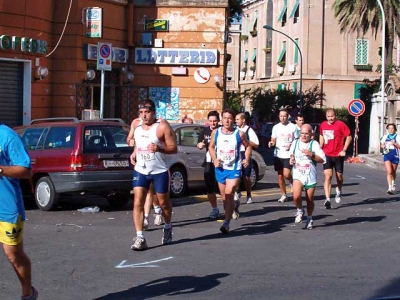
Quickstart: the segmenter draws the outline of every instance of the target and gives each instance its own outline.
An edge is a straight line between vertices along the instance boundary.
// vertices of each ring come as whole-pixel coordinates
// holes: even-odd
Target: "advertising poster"
[[[161,118],[167,120],[175,120],[175,121],[179,119],[179,105],[180,101],[179,92],[179,88],[161,87],[150,87],[150,99],[154,101],[156,105],[156,117]]]

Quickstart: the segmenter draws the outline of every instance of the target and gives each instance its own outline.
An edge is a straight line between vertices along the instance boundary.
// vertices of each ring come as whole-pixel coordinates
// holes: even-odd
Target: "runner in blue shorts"
[[[222,199],[224,204],[225,214],[225,219],[220,229],[223,234],[228,234],[230,229],[229,227],[235,205],[234,202],[234,192],[238,187],[241,175],[242,163],[245,168],[250,164],[251,148],[249,142],[244,133],[234,128],[235,116],[235,112],[231,109],[224,109],[222,113],[222,127],[215,130],[212,133],[209,149],[210,155],[215,167],[215,173]],[[245,159],[242,160],[240,153],[240,147],[242,144],[245,148]]]
[[[137,236],[133,239],[133,244],[130,249],[137,251],[144,250],[148,248],[146,241],[143,234],[144,205],[147,193],[152,182],[156,192],[159,203],[162,209],[163,216],[165,221],[163,231],[162,244],[170,244],[172,241],[172,227],[171,223],[172,207],[169,196],[169,178],[168,167],[166,161],[166,154],[172,154],[177,152],[177,148],[175,134],[168,122],[164,120],[157,120],[155,116],[155,103],[151,100],[147,100],[139,102],[139,114],[140,118],[136,121],[134,134],[135,148],[131,156],[131,163],[135,166],[134,179],[134,207],[133,214],[135,227]]]
[[[384,160],[385,168],[387,172],[387,177],[388,187],[387,194],[393,195],[395,193],[396,183],[395,185],[397,167],[399,162],[399,155],[400,141],[400,137],[396,134],[397,129],[395,124],[391,123],[386,126],[388,134],[382,137],[381,142],[381,147],[383,150],[384,156]]]

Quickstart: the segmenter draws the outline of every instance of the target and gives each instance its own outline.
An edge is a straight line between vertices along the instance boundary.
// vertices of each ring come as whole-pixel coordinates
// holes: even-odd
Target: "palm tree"
[[[335,16],[338,20],[340,25],[341,31],[346,33],[355,32],[364,35],[370,30],[376,36],[382,25],[381,14],[378,2],[375,0],[335,0],[332,6]],[[395,34],[400,37],[400,26],[396,26],[400,17],[400,0],[381,0],[384,9],[386,21],[385,53],[386,53],[385,65],[392,65],[393,57],[394,40]]]

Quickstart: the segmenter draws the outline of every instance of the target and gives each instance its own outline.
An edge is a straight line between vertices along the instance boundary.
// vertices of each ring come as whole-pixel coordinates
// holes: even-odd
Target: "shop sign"
[[[101,38],[102,36],[102,8],[95,7],[93,8],[87,8],[86,11],[86,37],[93,38]]]
[[[5,50],[10,50],[26,52],[43,54],[47,53],[47,42],[43,40],[33,39],[32,38],[15,36],[1,35],[0,38],[0,49]]]
[[[145,20],[144,23],[144,30],[159,31],[168,31],[169,29],[169,21],[167,20],[161,20],[158,19],[154,20]]]
[[[217,65],[218,61],[218,50],[214,49],[195,49],[167,48],[135,48],[135,64],[177,65]]]
[[[112,47],[112,62],[125,63],[127,62],[128,58],[128,49],[115,47]],[[85,48],[85,58],[88,60],[97,60],[97,45],[93,44],[88,44]]]

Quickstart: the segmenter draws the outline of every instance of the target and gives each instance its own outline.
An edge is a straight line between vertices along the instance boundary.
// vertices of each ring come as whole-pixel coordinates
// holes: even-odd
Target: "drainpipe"
[[[320,77],[320,88],[321,92],[320,96],[321,98],[320,107],[322,108],[323,103],[322,98],[323,100],[324,87],[324,83],[323,79],[324,73],[324,56],[325,36],[325,4],[326,0],[323,0],[322,3],[322,24],[321,43],[321,62]]]

